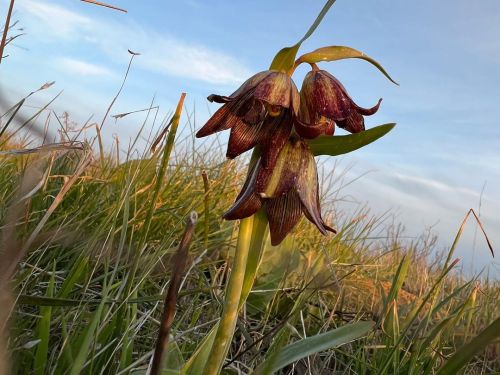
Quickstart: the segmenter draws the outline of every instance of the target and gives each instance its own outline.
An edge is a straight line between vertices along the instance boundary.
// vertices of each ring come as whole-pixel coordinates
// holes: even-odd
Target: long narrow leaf
[[[348,153],[365,146],[380,138],[393,129],[396,124],[394,123],[390,123],[375,127],[359,133],[342,136],[321,136],[315,139],[308,141],[309,147],[315,156],[324,155],[334,156]]]
[[[315,63],[323,61],[333,61],[351,58],[356,58],[364,60],[372,64],[393,83],[399,85],[386,71],[382,66],[382,65],[372,58],[362,52],[347,46],[329,46],[317,49],[309,53],[302,55],[297,61],[297,63]]]
[[[298,341],[284,348],[276,357],[269,373],[272,373],[307,356],[345,344],[363,336],[370,332],[375,323],[372,322],[360,322],[351,324],[314,336]],[[263,370],[268,368],[266,360],[255,370],[254,375],[260,374],[264,374]]]
[[[302,43],[312,35],[336,0],[328,0],[324,6],[314,22],[304,36],[294,45],[290,47],[286,47],[282,49],[277,53],[272,62],[270,68],[272,70],[282,70],[286,71],[293,67],[297,53]]]
[[[476,354],[480,352],[489,344],[500,337],[500,317],[499,317],[478,335],[467,344],[461,347],[446,363],[438,372],[439,375],[452,375],[457,374],[459,370],[467,364]]]

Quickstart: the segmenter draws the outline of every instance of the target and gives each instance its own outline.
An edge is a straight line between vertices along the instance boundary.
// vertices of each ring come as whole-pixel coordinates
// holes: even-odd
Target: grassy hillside
[[[163,137],[154,153],[149,142],[140,155],[116,146],[96,153],[88,146],[97,139],[70,144],[72,129],[60,130],[64,143],[21,155],[13,151],[33,147],[20,137],[2,138],[0,160],[0,208],[3,280],[12,271],[12,296],[5,296],[0,310],[3,320],[11,313],[9,346],[14,374],[111,374],[146,374],[156,343],[166,290],[172,273],[171,259],[179,244],[188,217],[193,210],[199,214],[182,281],[167,356],[168,373],[198,373],[190,361],[220,317],[228,264],[235,248],[237,223],[223,221],[220,216],[232,204],[246,173],[244,164],[223,159],[217,143],[194,148],[191,137],[176,140],[171,154],[164,149],[173,144]],[[313,374],[434,373],[446,362],[469,358],[461,352],[457,358],[452,355],[500,316],[500,284],[496,281],[466,280],[452,270],[455,264],[452,252],[436,258],[433,238],[425,235],[412,241],[402,239],[400,227],[383,218],[373,217],[367,208],[351,215],[335,210],[337,195],[330,178],[323,178],[322,191],[326,219],[337,227],[339,235],[323,237],[304,219],[288,240],[277,247],[266,245],[253,289],[239,318],[237,329],[224,369],[226,373],[250,373],[289,343],[361,321],[374,321],[374,326],[364,337],[333,349],[321,351],[282,367],[281,373]],[[500,342],[496,342],[474,355],[462,373],[481,374],[500,372]]]

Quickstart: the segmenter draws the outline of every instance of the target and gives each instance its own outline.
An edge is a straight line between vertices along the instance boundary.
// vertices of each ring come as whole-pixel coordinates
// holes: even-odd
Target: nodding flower
[[[295,123],[295,129],[300,136],[308,139],[315,138],[320,135],[333,135],[335,124],[340,127],[352,133],[357,133],[365,130],[364,121],[363,116],[367,116],[372,115],[377,112],[382,99],[373,107],[368,109],[360,107],[352,100],[344,86],[332,75],[324,70],[320,70],[313,64],[313,70],[308,73],[303,82],[300,93],[300,106],[299,117]]]
[[[242,189],[232,207],[225,213],[224,218],[228,220],[242,219],[251,216],[263,207],[268,217],[272,245],[278,245],[295,226],[303,214],[324,234],[336,231],[323,222],[320,206],[317,169],[314,157],[305,139],[312,139],[322,135],[333,135],[336,125],[354,134],[364,130],[364,117],[376,113],[381,103],[381,99],[374,107],[366,109],[358,106],[351,98],[344,87],[334,76],[312,64],[313,70],[306,75],[299,93],[292,79],[287,73],[270,70],[258,73],[250,78],[230,96],[212,95],[208,96],[209,101],[223,104],[197,133],[196,137],[204,137],[220,131],[231,129],[226,156],[232,159],[255,147],[259,156],[252,164]]]
[[[319,197],[317,168],[314,157],[306,143],[298,137],[291,136],[281,149],[274,165],[269,167],[264,166],[260,156],[251,167],[243,187],[234,204],[223,216],[228,220],[242,219],[256,213],[261,207],[265,208],[269,223],[272,246],[278,245],[295,226],[303,214],[325,235],[328,231],[336,233],[334,229],[325,224],[321,216]]]
[[[263,162],[267,165],[272,164],[280,150],[288,139],[292,131],[293,119],[298,113],[300,100],[298,91],[293,81],[286,73],[275,71],[265,71],[256,74],[250,78],[237,90],[229,96],[213,95],[208,96],[209,101],[223,104],[197,133],[196,137],[204,137],[223,130],[231,129],[227,151],[227,157],[232,159],[258,145],[263,153]]]

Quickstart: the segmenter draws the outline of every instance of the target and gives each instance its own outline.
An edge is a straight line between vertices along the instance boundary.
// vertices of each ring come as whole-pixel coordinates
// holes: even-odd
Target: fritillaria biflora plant
[[[323,234],[336,231],[323,220],[321,213],[317,169],[314,157],[320,155],[338,155],[352,151],[376,140],[391,130],[394,124],[388,124],[365,130],[364,116],[374,115],[380,107],[381,100],[372,108],[364,108],[355,103],[341,83],[330,73],[317,67],[317,63],[352,58],[364,59],[379,69],[387,78],[396,83],[377,62],[363,53],[346,46],[330,46],[321,48],[296,58],[300,46],[315,30],[335,0],[329,0],[305,36],[295,45],[284,48],[277,53],[268,70],[258,73],[251,77],[229,96],[209,95],[209,101],[223,104],[197,133],[197,137],[205,137],[224,130],[230,130],[227,157],[232,159],[249,150],[253,151],[246,180],[235,202],[223,216],[228,220],[241,220],[235,255],[227,287],[221,319],[209,336],[213,340],[207,362],[202,365],[205,374],[217,374],[221,368],[230,346],[239,310],[249,293],[269,227],[272,246],[279,245],[295,226],[303,215]],[[302,83],[300,93],[292,77],[296,68],[302,64],[308,64],[311,68]],[[334,136],[336,127],[344,129],[352,135]]]

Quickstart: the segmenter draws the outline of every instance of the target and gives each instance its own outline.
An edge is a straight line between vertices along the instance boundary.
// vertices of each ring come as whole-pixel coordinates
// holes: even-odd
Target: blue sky
[[[478,208],[481,198],[481,218],[494,246],[500,242],[500,126],[496,111],[500,104],[500,2],[493,0],[476,1],[452,0],[410,2],[382,0],[374,1],[338,0],[313,36],[303,46],[303,52],[327,45],[349,45],[377,59],[402,86],[393,85],[368,63],[354,59],[322,65],[339,78],[359,105],[372,106],[379,97],[385,98],[378,113],[367,119],[367,127],[389,122],[399,123],[394,131],[378,142],[340,159],[338,167],[348,181],[364,175],[342,191],[351,198],[341,208],[352,211],[366,202],[377,215],[390,209],[406,227],[408,236],[416,236],[429,228],[440,236],[440,247],[451,243],[463,217],[469,208]],[[49,80],[57,84],[34,99],[40,103],[62,90],[63,94],[53,106],[59,111],[67,110],[75,120],[82,121],[95,113],[95,119],[101,118],[120,84],[129,58],[127,48],[142,53],[135,60],[126,86],[112,113],[119,113],[148,107],[154,95],[164,114],[173,109],[181,91],[188,92],[187,106],[196,106],[198,127],[216,107],[204,99],[211,93],[229,94],[249,75],[267,68],[277,50],[293,43],[301,37],[323,5],[322,1],[275,0],[271,1],[150,1],[108,0],[129,11],[125,14],[73,0],[17,0],[14,17],[28,33],[6,51],[11,55],[0,66],[2,88],[10,103]],[[467,271],[493,264],[481,236],[473,245],[474,225],[470,222],[458,252]],[[133,135],[143,119],[138,115],[107,126],[107,136],[117,133],[124,137]],[[298,86],[307,69],[299,67],[296,76]],[[7,0],[0,0],[0,14],[6,14]]]

